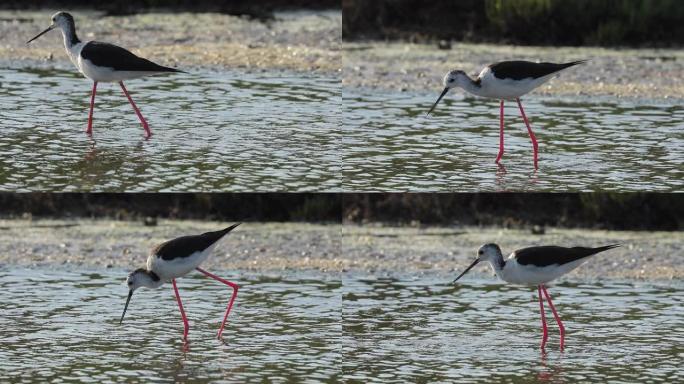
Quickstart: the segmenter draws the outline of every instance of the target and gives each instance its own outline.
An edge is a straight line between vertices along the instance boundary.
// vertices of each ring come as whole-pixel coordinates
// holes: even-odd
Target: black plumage
[[[198,235],[185,236],[170,240],[159,245],[153,250],[153,254],[165,260],[170,260],[187,257],[194,253],[203,251],[219,240],[229,232],[242,223],[238,223],[219,231],[208,232]]]
[[[571,262],[620,246],[619,243],[605,246],[593,248],[583,247],[574,247],[570,248],[557,246],[546,246],[530,247],[514,251],[514,257],[519,265],[532,265],[540,267],[544,267],[552,265],[562,265]]]
[[[507,79],[520,80],[530,78],[537,79],[557,72],[569,67],[580,64],[586,61],[578,61],[560,64],[554,63],[538,63],[526,61],[504,61],[489,66],[494,76],[500,79]]]
[[[114,44],[92,41],[85,44],[81,52],[82,57],[97,66],[111,68],[118,71],[166,72],[180,72],[179,70],[159,65],[149,60],[137,56],[131,52]]]

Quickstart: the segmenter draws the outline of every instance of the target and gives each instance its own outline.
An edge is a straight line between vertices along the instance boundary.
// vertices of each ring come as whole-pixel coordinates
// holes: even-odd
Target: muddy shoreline
[[[672,49],[627,49],[576,47],[540,47],[486,44],[454,43],[450,50],[443,50],[432,44],[416,44],[397,42],[343,42],[343,87],[363,88],[397,92],[433,92],[437,96],[442,88],[442,78],[448,70],[461,69],[474,78],[485,65],[504,60],[524,60],[558,62],[588,60],[587,64],[563,72],[560,77],[552,80],[534,91],[534,95],[583,97],[606,96],[620,98],[644,98],[664,100],[673,99],[684,99],[684,51]]]
[[[146,226],[141,222],[78,219],[74,220],[0,220],[0,264],[39,267],[55,265],[129,269],[145,266],[148,253],[156,245],[174,237],[211,231],[233,224],[226,222],[160,220],[156,226]],[[320,224],[244,223],[220,242],[212,256],[205,263],[205,267],[220,270],[268,271],[313,270],[323,272],[336,272],[341,269],[342,261],[338,254],[340,226]]]
[[[263,22],[243,17],[214,13],[172,13],[156,12],[125,16],[104,16],[103,12],[89,11],[73,11],[80,40],[96,40],[117,44],[160,64],[184,69],[235,70],[252,72],[273,71],[303,72],[329,76],[337,74],[341,71],[341,10],[313,10],[309,11],[289,11],[275,12],[273,21]],[[73,68],[64,50],[61,34],[55,30],[26,46],[26,41],[45,29],[50,23],[50,16],[55,10],[23,11],[0,11],[0,34],[3,38],[0,48],[0,67],[52,67],[60,69]]]
[[[469,265],[480,245],[489,242],[498,242],[505,253],[531,245],[552,244],[568,246],[585,245],[589,247],[619,242],[622,246],[594,258],[569,275],[569,279],[601,280],[606,279],[671,280],[684,278],[683,255],[684,234],[680,232],[615,231],[547,228],[545,235],[533,235],[530,230],[459,226],[451,227],[395,227],[379,224],[358,225],[247,222],[220,243],[214,254],[206,261],[206,267],[219,270],[237,270],[261,272],[312,271],[336,274],[342,272],[350,274],[391,276],[410,275],[436,275],[448,278]],[[157,226],[146,226],[139,222],[97,219],[53,220],[17,220],[0,220],[0,266],[71,266],[127,269],[144,266],[149,250],[159,243],[174,237],[213,230],[232,223],[185,220],[160,220]],[[474,276],[491,277],[491,271],[487,265],[477,267],[470,273]]]
[[[452,279],[472,262],[480,245],[492,242],[499,243],[505,256],[516,249],[534,245],[597,246],[619,242],[622,246],[595,257],[568,275],[568,279],[600,280],[605,279],[668,280],[684,278],[684,251],[682,247],[684,236],[681,232],[650,232],[547,228],[544,235],[533,235],[530,230],[486,227],[430,227],[426,228],[394,227],[379,225],[353,226],[344,226],[342,240],[344,247],[342,254],[345,271],[351,273],[373,274],[378,276],[409,275],[437,275]],[[491,278],[493,273],[488,264],[476,266],[469,274],[475,276]]]

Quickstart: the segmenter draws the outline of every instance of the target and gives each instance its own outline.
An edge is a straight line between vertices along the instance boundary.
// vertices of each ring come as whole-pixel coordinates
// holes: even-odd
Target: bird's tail
[[[238,222],[220,231],[221,233],[222,231],[222,236],[223,236],[231,231],[243,223],[239,222]]]
[[[597,253],[601,252],[621,246],[621,244],[613,244],[609,245],[593,248],[593,250]]]
[[[589,61],[586,59],[584,60],[580,60],[566,63],[562,64],[563,68],[563,69],[571,67],[577,65],[585,63]]]

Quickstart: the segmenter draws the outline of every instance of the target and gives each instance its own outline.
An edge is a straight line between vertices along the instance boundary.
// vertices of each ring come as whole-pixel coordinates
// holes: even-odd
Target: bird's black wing
[[[541,267],[552,265],[561,265],[590,256],[619,246],[619,244],[614,244],[595,248],[579,247],[574,247],[570,248],[557,246],[546,246],[530,247],[514,251],[514,257],[519,265],[533,265]]]
[[[94,65],[111,68],[118,71],[169,72],[180,72],[176,69],[162,66],[140,57],[125,49],[115,45],[101,42],[92,41],[85,44],[81,52],[81,56],[85,59],[91,61]]]
[[[159,245],[152,252],[158,257],[160,257],[164,260],[170,260],[187,257],[194,253],[203,251],[216,242],[240,224],[240,222],[222,230],[205,233],[198,235],[185,236],[170,240]]]
[[[526,61],[504,61],[489,66],[494,76],[500,79],[507,79],[520,80],[528,78],[533,78],[535,79],[549,75],[569,67],[586,62],[584,61],[578,61],[560,64],[554,63],[538,63]]]

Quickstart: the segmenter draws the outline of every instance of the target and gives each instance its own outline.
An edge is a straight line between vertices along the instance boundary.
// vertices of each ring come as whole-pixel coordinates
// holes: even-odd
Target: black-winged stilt
[[[544,349],[548,336],[542,297],[542,292],[548,302],[560,330],[560,349],[564,349],[564,339],[565,329],[546,289],[544,284],[573,270],[583,263],[590,256],[620,246],[619,244],[615,244],[593,248],[583,247],[535,246],[517,250],[510,254],[508,258],[504,259],[500,247],[492,243],[481,246],[478,251],[478,255],[474,262],[459,275],[453,282],[454,283],[481,261],[489,262],[497,276],[502,280],[513,284],[537,285],[541,315],[543,334],[541,349]]]
[[[454,70],[447,73],[444,78],[443,83],[445,88],[428,113],[429,114],[433,111],[439,102],[451,88],[459,87],[472,94],[478,96],[500,100],[500,143],[499,152],[495,162],[499,164],[504,152],[504,100],[516,100],[533,145],[535,170],[537,168],[538,144],[522,106],[520,97],[526,94],[549,80],[560,71],[578,64],[584,63],[584,60],[560,64],[552,63],[537,63],[525,61],[505,61],[490,65],[484,68],[476,79],[472,79],[461,70]]]
[[[118,82],[141,122],[148,138],[152,135],[147,123],[125,87],[123,81],[161,73],[176,72],[183,72],[176,69],[162,66],[140,57],[123,48],[111,44],[93,41],[82,42],[76,35],[74,19],[68,12],[57,12],[52,17],[52,23],[48,28],[27,42],[27,44],[55,28],[59,28],[62,33],[66,52],[73,63],[83,75],[94,81],[92,92],[88,122],[86,133],[92,135],[92,121],[95,95],[98,82]]]
[[[120,322],[122,322],[134,291],[141,287],[158,288],[165,282],[171,282],[173,287],[184,325],[184,339],[187,340],[189,325],[183,307],[176,284],[175,279],[184,275],[195,269],[207,276],[227,285],[234,289],[217,336],[220,340],[228,316],[231,310],[239,288],[237,284],[221,278],[198,267],[210,254],[220,239],[240,224],[240,222],[222,230],[204,233],[199,235],[185,236],[170,240],[159,245],[152,250],[147,260],[147,267],[138,269],[130,273],[126,282],[129,289],[129,293]]]

